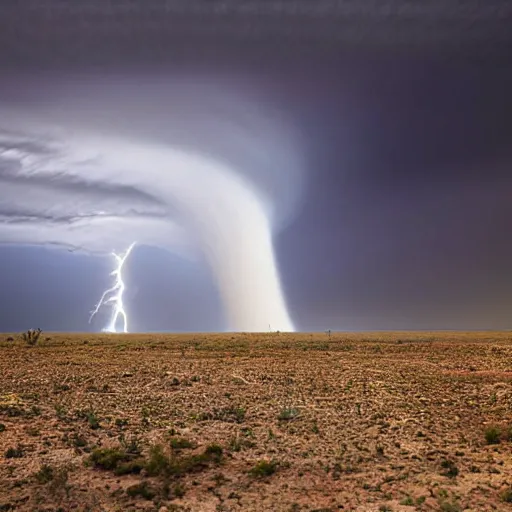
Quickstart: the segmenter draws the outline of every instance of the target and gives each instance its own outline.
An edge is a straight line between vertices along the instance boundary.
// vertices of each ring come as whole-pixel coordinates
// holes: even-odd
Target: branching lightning
[[[123,267],[126,261],[136,244],[134,241],[122,255],[119,255],[114,252],[112,253],[118,266],[109,274],[115,278],[115,282],[113,286],[105,291],[96,305],[90,316],[89,324],[102,306],[109,305],[113,306],[109,324],[102,330],[108,332],[114,333],[118,332],[116,327],[120,316],[123,322],[122,332],[128,333],[128,317],[124,306],[123,297],[125,289],[125,285],[122,274]]]

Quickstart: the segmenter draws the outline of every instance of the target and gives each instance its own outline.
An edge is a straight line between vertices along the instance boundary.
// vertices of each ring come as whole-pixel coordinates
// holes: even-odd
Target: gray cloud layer
[[[0,203],[0,240],[9,243],[51,244],[70,245],[92,251],[122,251],[133,242],[163,247],[174,252],[200,250],[210,265],[224,302],[229,325],[233,330],[267,330],[269,324],[279,330],[293,330],[293,324],[288,314],[273,251],[273,233],[288,220],[297,206],[301,185],[301,167],[278,111],[264,113],[261,106],[213,85],[171,80],[142,84],[101,78],[96,80],[56,80],[43,96],[32,101],[28,107],[23,104],[4,106],[2,118],[10,121],[17,130],[0,132],[0,181],[2,188]]]

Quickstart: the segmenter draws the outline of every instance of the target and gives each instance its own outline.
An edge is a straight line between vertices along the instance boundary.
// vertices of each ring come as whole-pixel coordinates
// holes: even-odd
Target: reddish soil
[[[512,510],[512,333],[401,333],[323,334],[69,335],[43,334],[42,341],[32,348],[17,336],[0,335],[0,511],[308,511],[502,511]]]

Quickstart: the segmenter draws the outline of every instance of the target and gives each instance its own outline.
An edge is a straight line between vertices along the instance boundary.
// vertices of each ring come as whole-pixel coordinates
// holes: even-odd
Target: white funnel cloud
[[[192,91],[181,84],[156,96],[146,91],[144,98],[153,97],[154,102],[142,103],[125,91],[117,91],[122,100],[115,101],[105,90],[89,89],[86,103],[64,99],[33,104],[29,112],[21,108],[4,108],[4,114],[17,125],[16,134],[0,130],[0,180],[18,193],[4,197],[0,207],[0,241],[13,243],[62,244],[100,252],[123,249],[134,241],[162,247],[172,251],[201,251],[210,267],[222,298],[228,330],[237,331],[266,331],[270,325],[274,330],[293,331],[294,325],[287,308],[273,246],[273,237],[278,226],[284,224],[296,207],[300,189],[299,166],[281,124],[263,116],[261,107],[245,103],[216,88]],[[48,144],[41,135],[49,136],[59,144]],[[157,104],[167,105],[160,114],[154,109]],[[23,200],[30,193],[31,201]]]

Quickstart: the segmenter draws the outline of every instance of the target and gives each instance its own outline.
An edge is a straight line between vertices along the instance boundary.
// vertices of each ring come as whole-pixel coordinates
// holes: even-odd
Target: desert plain
[[[0,511],[62,512],[75,511],[288,511],[352,511],[357,512],[414,511],[475,512],[512,510],[512,332],[388,332],[380,333],[145,334],[43,334],[37,344],[30,346],[17,334],[0,335]]]

